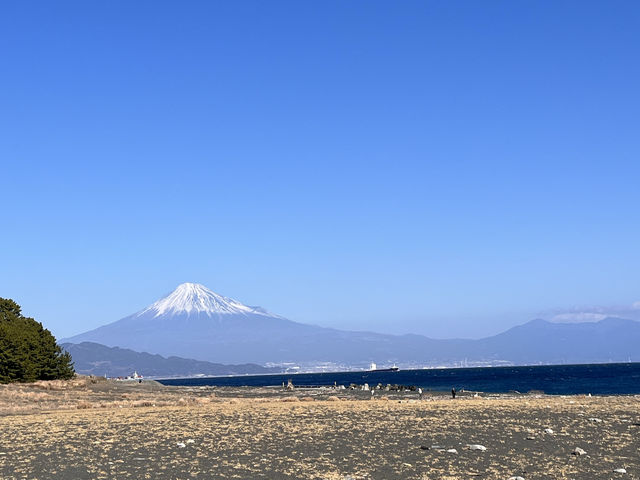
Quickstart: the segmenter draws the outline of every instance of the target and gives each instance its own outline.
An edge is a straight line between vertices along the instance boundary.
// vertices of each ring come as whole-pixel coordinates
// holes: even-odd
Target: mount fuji
[[[249,358],[260,361],[289,358],[276,353],[282,351],[282,343],[300,335],[307,335],[322,329],[293,322],[258,307],[247,306],[236,300],[222,296],[197,283],[183,283],[172,292],[141,311],[112,323],[64,340],[69,343],[94,342],[113,347],[127,348],[138,351],[191,358],[208,361],[232,362],[236,359]]]
[[[248,306],[236,300],[219,295],[199,284],[185,282],[168,295],[139,312],[112,323],[61,341],[75,344],[89,342],[167,356],[173,356],[219,363],[296,363],[317,364],[325,362],[346,365],[365,365],[369,362],[388,363],[396,362],[403,365],[458,365],[464,360],[479,364],[579,363],[640,360],[640,321],[608,318],[595,323],[555,324],[541,320],[535,320],[492,337],[476,340],[437,340],[418,335],[390,335],[367,332],[345,331],[294,322],[258,307]]]
[[[418,335],[393,336],[368,332],[352,332],[298,323],[269,312],[260,307],[248,306],[236,300],[219,295],[198,283],[183,283],[169,294],[141,311],[105,326],[62,340],[67,343],[93,342],[111,347],[117,347],[143,352],[221,363],[316,363],[327,362],[353,365],[374,362],[422,361],[427,357],[435,361],[432,355],[447,357],[445,346],[465,341],[432,340]]]

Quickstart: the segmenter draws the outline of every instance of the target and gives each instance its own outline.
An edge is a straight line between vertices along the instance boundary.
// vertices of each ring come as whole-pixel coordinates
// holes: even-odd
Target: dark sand
[[[164,387],[151,381],[144,384],[81,380],[73,382],[54,382],[17,386],[0,386],[0,479],[207,479],[211,478],[334,479],[508,479],[514,475],[528,479],[640,479],[640,396],[604,397],[526,395],[481,396],[463,395],[453,401],[445,394],[428,395],[421,401],[415,392],[396,393],[376,392],[373,401],[369,392],[326,389],[305,389],[286,392],[271,388],[204,388]],[[469,450],[469,444],[482,444],[487,451]],[[572,455],[575,446],[586,450],[586,455]],[[613,472],[625,467],[627,474]]]

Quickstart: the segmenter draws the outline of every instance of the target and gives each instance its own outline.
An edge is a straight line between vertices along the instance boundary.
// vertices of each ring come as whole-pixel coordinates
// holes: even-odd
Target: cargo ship
[[[399,369],[395,364],[391,367],[387,368],[377,368],[377,366],[375,363],[371,363],[369,369],[369,371],[374,372],[395,372],[399,371]]]

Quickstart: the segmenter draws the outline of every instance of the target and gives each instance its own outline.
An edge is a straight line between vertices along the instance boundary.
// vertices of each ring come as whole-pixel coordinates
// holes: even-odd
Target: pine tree
[[[21,312],[21,308],[14,300],[0,298],[0,383],[19,382],[30,382],[38,380],[69,379],[75,375],[72,359],[69,353],[62,350],[49,330],[32,318],[24,317]]]

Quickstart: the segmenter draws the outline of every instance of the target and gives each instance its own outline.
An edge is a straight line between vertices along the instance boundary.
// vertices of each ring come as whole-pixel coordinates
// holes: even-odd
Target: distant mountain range
[[[390,335],[367,332],[344,331],[293,322],[258,307],[251,307],[229,298],[221,296],[198,284],[185,283],[165,297],[139,312],[115,322],[65,340],[69,343],[91,342],[168,356],[177,356],[211,362],[272,364],[295,363],[310,364],[324,362],[363,366],[371,362],[418,366],[454,365],[463,362],[474,364],[536,364],[640,361],[640,322],[609,317],[596,323],[561,324],[535,320],[494,336],[478,340],[438,340],[419,335]]]
[[[252,374],[280,373],[282,369],[278,368],[268,368],[254,364],[226,365],[176,357],[166,358],[156,354],[142,353],[116,347],[110,347],[90,342],[83,342],[79,344],[64,343],[60,346],[72,355],[76,372],[81,374],[114,377],[127,376],[137,371],[145,376],[176,377],[186,377],[199,375],[214,376]]]

